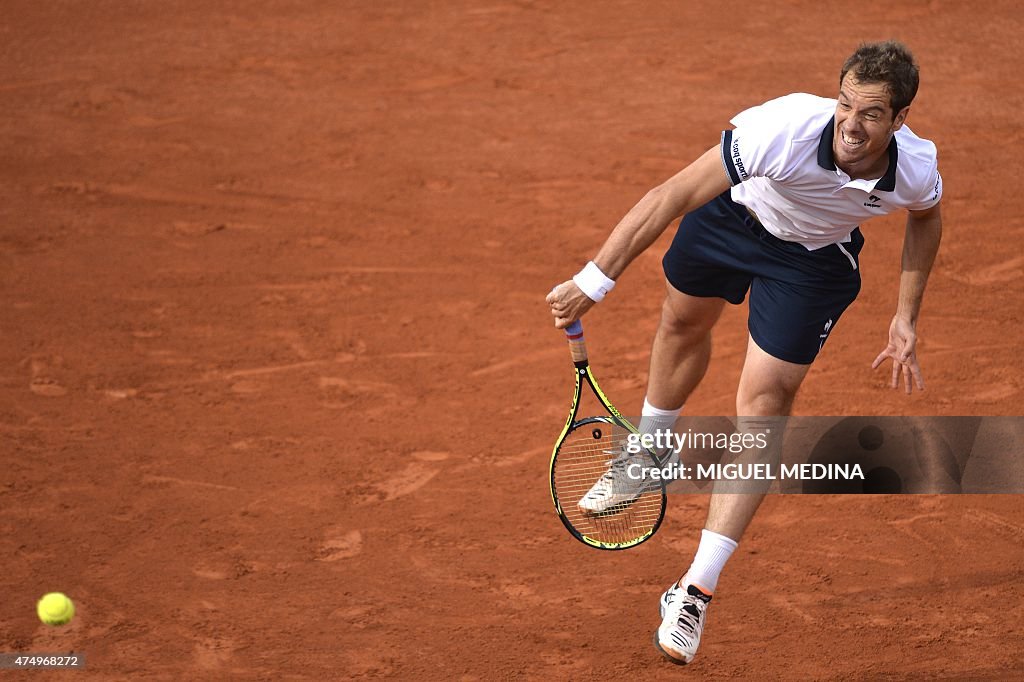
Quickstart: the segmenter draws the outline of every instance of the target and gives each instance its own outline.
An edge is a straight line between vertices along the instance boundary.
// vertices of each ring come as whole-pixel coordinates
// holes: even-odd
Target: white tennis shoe
[[[671,662],[681,665],[691,662],[696,654],[706,620],[705,612],[712,597],[693,585],[679,586],[677,582],[662,595],[660,609],[662,623],[654,634],[654,646]]]
[[[620,450],[604,451],[615,457],[607,462],[608,468],[583,497],[578,501],[577,506],[584,514],[600,514],[613,510],[617,507],[632,504],[645,492],[656,490],[659,486],[658,481],[652,479],[649,474],[651,462],[646,452],[630,453],[624,445]]]

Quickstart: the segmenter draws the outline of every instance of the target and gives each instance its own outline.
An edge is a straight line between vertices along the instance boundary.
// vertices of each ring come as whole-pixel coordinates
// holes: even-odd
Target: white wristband
[[[615,282],[606,276],[593,261],[589,261],[583,269],[572,278],[578,287],[591,299],[596,302],[600,302],[615,286]]]

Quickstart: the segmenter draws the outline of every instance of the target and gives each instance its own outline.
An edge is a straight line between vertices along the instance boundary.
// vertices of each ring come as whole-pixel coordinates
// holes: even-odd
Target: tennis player
[[[629,263],[654,242],[675,218],[684,216],[663,261],[667,291],[652,351],[648,386],[639,427],[645,433],[670,428],[707,370],[711,352],[711,331],[726,303],[740,304],[749,292],[748,347],[736,397],[739,417],[788,416],[800,384],[861,285],[859,256],[865,240],[858,225],[872,217],[907,210],[899,290],[886,346],[873,361],[873,369],[891,359],[893,389],[902,381],[908,394],[925,386],[916,353],[916,327],[925,287],[941,239],[940,199],[943,191],[934,143],[916,136],[904,123],[918,88],[918,68],[908,48],[895,41],[861,45],[842,65],[837,99],[792,93],[739,113],[718,144],[672,178],[647,193],[616,226],[595,257],[575,277],[555,287],[546,298],[558,329],[570,325],[607,294]],[[724,566],[761,503],[764,494],[724,494],[716,491],[711,497],[707,519],[690,569],[661,596],[662,621],[655,636],[656,647],[672,662],[687,663],[696,655],[705,623],[705,614]],[[625,451],[611,462],[606,473],[579,502],[579,507],[597,512],[639,496],[641,482],[625,476],[631,456]]]

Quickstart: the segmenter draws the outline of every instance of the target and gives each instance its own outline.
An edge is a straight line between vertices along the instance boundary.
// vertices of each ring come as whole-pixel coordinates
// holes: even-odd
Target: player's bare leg
[[[647,398],[652,405],[665,410],[678,410],[703,378],[709,364],[711,353],[711,330],[719,318],[726,302],[720,298],[695,297],[682,293],[666,282],[667,293],[663,304],[661,318],[652,348]]]
[[[794,364],[775,358],[758,347],[753,339],[749,339],[747,353],[737,393],[737,415],[744,417],[783,417],[789,415],[798,389],[811,365]],[[712,494],[705,528],[738,542],[752,519],[763,498],[763,494]]]
[[[695,558],[685,576],[662,595],[661,604],[662,623],[654,637],[656,647],[670,660],[677,663],[689,663],[696,653],[705,623],[705,611],[717,586],[718,577],[764,497],[764,493],[721,492],[716,485],[716,492],[712,494],[707,520]],[[798,389],[810,366],[786,362],[773,357],[762,350],[750,339],[737,396],[738,427],[745,432],[767,427],[772,422],[757,418],[770,417],[775,418],[789,415]]]
[[[651,433],[672,427],[685,400],[704,376],[710,359],[711,345],[711,330],[720,315],[725,303],[725,299],[695,297],[683,294],[667,283],[667,293],[663,305],[661,321],[653,345],[648,393],[638,429],[643,433]],[[640,479],[633,479],[628,476],[629,465],[648,461],[642,457],[624,451],[612,459],[607,470],[576,504],[583,513],[601,513],[618,504],[635,500],[645,489],[646,482]]]

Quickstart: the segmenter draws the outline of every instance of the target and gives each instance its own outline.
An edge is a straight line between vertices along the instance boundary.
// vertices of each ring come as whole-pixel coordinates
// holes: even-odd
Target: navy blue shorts
[[[752,338],[760,348],[772,356],[791,363],[811,364],[842,314],[858,295],[861,284],[858,259],[864,240],[858,227],[852,234],[852,241],[839,246],[834,244],[812,251],[798,243],[782,240],[769,233],[744,207],[731,199],[730,192],[726,192],[685,216],[663,260],[664,271],[670,284],[682,293],[700,297],[720,297],[734,304],[740,304],[750,290],[748,326]]]

